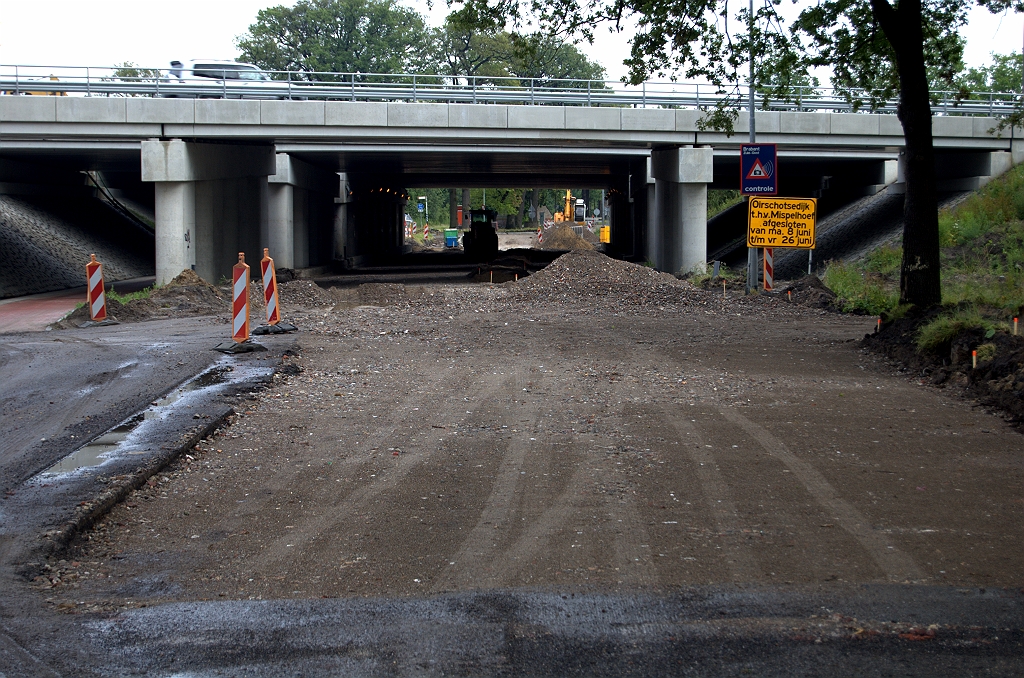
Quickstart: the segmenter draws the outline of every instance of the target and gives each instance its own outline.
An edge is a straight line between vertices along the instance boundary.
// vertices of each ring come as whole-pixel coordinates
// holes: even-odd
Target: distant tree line
[[[273,71],[294,71],[293,79],[305,72],[317,72],[397,74],[401,73],[436,74],[462,79],[476,77],[479,84],[491,78],[506,77],[534,81],[535,86],[543,86],[553,79],[588,80],[606,78],[605,68],[589,59],[573,45],[553,35],[520,35],[502,31],[476,29],[459,14],[450,15],[443,26],[432,29],[421,14],[392,0],[301,0],[291,7],[282,5],[260,10],[254,23],[235,41],[240,53],[239,60]]]

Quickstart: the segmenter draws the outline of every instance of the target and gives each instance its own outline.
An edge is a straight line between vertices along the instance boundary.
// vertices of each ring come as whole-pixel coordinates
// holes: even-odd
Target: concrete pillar
[[[346,173],[339,173],[339,181],[338,196],[334,198],[335,207],[333,228],[334,232],[333,260],[346,260],[349,241],[348,204],[351,197]]]
[[[656,256],[652,260],[659,270],[674,273],[703,272],[706,266],[707,250],[706,191],[713,178],[713,150],[709,147],[685,147],[653,151],[651,159],[651,168],[656,184],[657,233],[648,250]]]
[[[338,246],[335,229],[337,221],[335,197],[342,191],[336,173],[316,167],[284,153],[277,153],[275,159],[276,172],[268,177],[268,236],[265,242],[278,267],[299,269],[309,267],[313,257],[320,253],[315,249],[321,243],[334,242],[335,252]],[[330,260],[327,256],[316,258]]]
[[[155,221],[158,226],[155,235],[155,245],[156,279],[158,284],[163,284],[174,278],[184,270],[194,268],[196,263],[194,240],[195,236],[195,197],[194,182],[158,182],[155,186]]]
[[[293,246],[294,268],[306,268],[310,266],[310,232],[311,228],[310,219],[310,191],[305,189],[296,189],[296,194],[293,200]]]
[[[142,181],[155,183],[156,283],[164,284],[193,264],[197,273],[206,280],[215,283],[222,277],[229,277],[238,252],[243,250],[250,261],[257,261],[263,256],[259,248],[261,234],[266,228],[266,177],[275,171],[273,147],[177,141],[142,141],[141,166]]]
[[[294,186],[288,184],[268,183],[268,236],[266,241],[276,266],[284,268],[295,268],[294,247]]]

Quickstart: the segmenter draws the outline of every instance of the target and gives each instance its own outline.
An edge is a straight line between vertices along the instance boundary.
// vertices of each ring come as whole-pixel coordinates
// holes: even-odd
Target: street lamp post
[[[424,218],[424,223],[429,223],[429,218],[428,201],[426,196],[418,196],[417,200],[423,202],[419,203],[423,205]]]

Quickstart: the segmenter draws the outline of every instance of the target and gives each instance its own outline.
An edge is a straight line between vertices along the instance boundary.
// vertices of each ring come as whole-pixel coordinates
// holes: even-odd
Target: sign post
[[[742,195],[755,196],[776,195],[778,190],[777,179],[777,144],[755,144],[753,111],[751,102],[751,127],[750,144],[741,144],[740,181]],[[757,289],[758,265],[758,258],[757,248],[749,248],[748,253],[748,266],[746,290],[748,294]]]

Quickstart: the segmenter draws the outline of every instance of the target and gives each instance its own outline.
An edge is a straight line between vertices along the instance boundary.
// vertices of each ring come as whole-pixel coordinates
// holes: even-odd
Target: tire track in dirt
[[[553,538],[571,531],[567,527],[574,519],[601,511],[614,531],[611,552],[597,553],[595,561],[618,573],[619,583],[636,586],[655,585],[658,581],[657,570],[641,546],[650,543],[633,495],[624,492],[620,497],[599,491],[602,484],[617,474],[612,457],[600,450],[602,446],[591,436],[582,439],[577,435],[565,440],[552,439],[541,456],[549,459],[572,458],[576,468],[561,491],[543,511],[523,529],[513,543],[506,547],[498,547],[488,529],[504,511],[506,521],[513,523],[514,510],[505,488],[494,494],[473,533],[464,542],[456,558],[471,559],[470,573],[488,572],[487,578],[457,573],[444,582],[450,587],[496,587],[513,585],[540,553],[551,552]],[[603,395],[605,412],[599,417],[611,430],[623,426],[622,410],[609,411],[618,390],[614,387]],[[565,392],[588,392],[583,383],[564,385]],[[516,482],[522,477],[515,467],[510,469],[509,482]],[[599,506],[589,498],[604,495]],[[580,565],[586,560],[585,551],[580,551]],[[564,445],[570,445],[573,449],[566,451]],[[540,410],[534,410],[535,420]]]
[[[680,412],[674,412],[666,406],[662,406],[661,415],[678,434],[681,442],[692,438],[693,444],[684,445],[695,469],[708,511],[713,519],[719,534],[738,534],[745,527],[732,496],[732,491],[721,474],[714,454],[705,443],[696,426]],[[751,582],[762,578],[763,573],[753,553],[742,542],[723,541],[731,577],[735,581]]]
[[[882,534],[874,530],[865,516],[852,505],[841,497],[837,491],[813,465],[800,459],[776,436],[733,409],[720,407],[719,411],[725,419],[737,426],[757,441],[766,452],[783,463],[821,505],[831,511],[837,524],[853,537],[875,562],[889,580],[896,582],[923,579],[924,575],[913,559],[895,546]]]
[[[276,568],[277,563],[283,561],[295,562],[301,559],[305,550],[323,534],[330,532],[356,515],[362,507],[378,496],[396,489],[401,481],[411,472],[438,451],[435,446],[417,453],[403,454],[396,459],[394,468],[379,470],[377,479],[340,497],[333,492],[322,492],[308,500],[318,506],[318,515],[309,518],[296,520],[294,531],[276,538],[266,545],[257,558],[248,564],[251,571],[265,571]],[[498,385],[508,377],[488,374],[461,402],[468,396],[470,408],[475,410],[494,394]],[[447,409],[466,392],[448,388],[448,395],[440,404]],[[394,427],[383,427],[390,430]]]
[[[365,453],[383,446],[386,441],[394,438],[399,427],[411,421],[413,407],[423,408],[432,393],[449,393],[448,397],[441,401],[445,405],[451,405],[455,400],[455,394],[461,393],[478,376],[472,373],[460,374],[454,381],[451,376],[440,371],[418,375],[426,381],[421,393],[407,393],[394,407],[390,408],[375,421],[376,428],[364,434],[360,441],[363,445],[352,454],[333,461],[333,471],[343,474],[373,461]],[[304,468],[289,474],[276,473],[262,486],[262,490],[269,490],[268,497],[261,501],[249,501],[246,507],[240,509],[229,519],[218,527],[227,532],[235,532],[246,517],[263,512],[280,499],[275,494],[296,483],[302,483],[302,475],[310,472]],[[325,487],[314,499],[319,501],[336,496],[336,491],[327,491]],[[259,413],[264,418],[271,414],[281,417],[281,424],[287,416],[284,412],[269,412],[265,410]],[[269,404],[269,399],[263,398],[264,407]]]
[[[439,591],[492,586],[497,586],[501,578],[493,569],[493,563],[498,560],[495,554],[495,530],[498,525],[511,523],[517,512],[515,505],[523,466],[530,448],[542,446],[550,449],[551,445],[532,445],[528,435],[523,435],[511,441],[503,452],[501,461],[492,488],[473,528],[450,558],[456,565],[455,569],[447,571],[436,583],[434,588]],[[525,422],[524,433],[537,429],[540,417],[539,399],[532,396],[527,399],[528,409],[520,407],[516,413],[518,419]],[[521,368],[516,367],[509,380],[516,392],[521,393],[526,380]],[[492,572],[482,579],[481,572]]]

